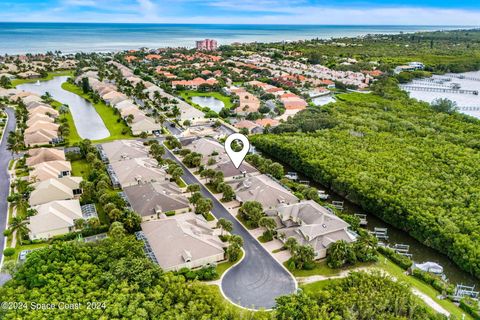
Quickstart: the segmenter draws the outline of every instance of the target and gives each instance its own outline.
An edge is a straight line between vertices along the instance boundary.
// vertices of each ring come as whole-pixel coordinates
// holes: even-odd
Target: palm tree
[[[157,119],[161,126],[163,127],[163,125],[166,120],[166,118],[164,114],[158,114]]]
[[[178,118],[181,114],[181,112],[179,108],[175,105],[174,107],[173,105],[172,111],[173,117]]]
[[[344,265],[346,262],[347,257],[349,253],[349,245],[346,241],[342,240],[338,241],[337,241],[330,245],[328,249],[328,253],[327,264],[332,268],[338,268]]]
[[[96,217],[92,217],[87,220],[87,224],[90,228],[95,229],[99,227],[101,223],[100,224],[100,220]]]
[[[48,92],[44,92],[46,93],[40,97],[45,101],[45,102],[50,103],[53,101],[52,95]]]
[[[30,231],[27,225],[28,225],[28,221],[22,219],[21,217],[16,216],[11,219],[9,224],[9,228],[12,232],[16,231],[17,233],[17,239],[19,239],[20,243],[21,244],[22,244],[22,240],[29,232]]]
[[[111,220],[116,221],[118,221],[122,215],[122,211],[120,209],[116,208],[115,208],[108,212],[108,216]]]
[[[189,186],[188,184],[186,191],[191,193],[195,192],[199,192],[200,190],[200,185],[196,184],[190,184]]]
[[[241,248],[243,245],[243,238],[237,235],[233,235],[229,237],[229,245],[226,252],[227,254],[228,259],[232,262],[238,260],[239,257],[241,252]]]
[[[289,250],[292,254],[298,246],[298,242],[295,238],[291,237],[289,237],[285,242],[286,243],[284,245],[287,250]]]
[[[163,146],[162,146],[157,143],[153,144],[152,144],[150,148],[150,154],[155,158],[163,156],[165,154],[165,150]]]
[[[269,239],[271,239],[273,235],[273,231],[275,230],[277,226],[275,222],[272,218],[268,217],[263,217],[258,221],[259,226],[263,227],[266,229],[263,235],[264,235],[264,238]]]
[[[173,170],[172,169],[170,173],[171,175],[173,180],[176,181],[181,177],[184,173],[183,169],[180,166],[176,166]]]
[[[202,197],[202,198],[197,201],[195,208],[195,213],[197,214],[201,214],[206,218],[211,210],[213,209],[213,204],[211,199]]]
[[[159,104],[160,104],[160,102],[161,96],[159,91],[155,91],[154,94],[154,101]]]
[[[7,139],[7,149],[12,153],[12,157],[14,153],[17,154],[20,150],[22,145],[21,140],[21,138],[19,134],[13,131],[11,131]]]
[[[123,217],[122,222],[126,230],[130,232],[137,231],[141,222],[141,218],[139,215],[132,211],[128,210],[125,214],[124,219]]]
[[[223,236],[224,231],[231,232],[233,229],[233,223],[230,221],[223,218],[220,218],[217,222],[216,226],[217,228],[221,228],[221,235]]]
[[[228,240],[230,244],[236,244],[241,247],[242,245],[243,247],[244,242],[242,237],[238,235],[233,235],[229,237],[229,240]]]
[[[74,226],[76,230],[82,229],[85,225],[86,223],[84,219],[80,218],[81,219],[76,219],[74,222]]]
[[[18,193],[13,193],[7,197],[7,201],[11,203],[11,205],[15,207],[18,213],[19,212],[24,212],[28,208],[28,204],[25,197],[22,194]]]

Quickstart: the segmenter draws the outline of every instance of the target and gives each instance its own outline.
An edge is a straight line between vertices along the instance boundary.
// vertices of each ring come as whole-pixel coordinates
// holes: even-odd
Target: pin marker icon
[[[238,169],[248,152],[250,148],[250,144],[248,138],[242,134],[238,133],[234,133],[227,137],[224,147],[227,154],[230,158],[236,168]],[[231,147],[232,142],[236,140],[240,140],[242,142],[243,146],[242,150],[238,151],[234,151]]]

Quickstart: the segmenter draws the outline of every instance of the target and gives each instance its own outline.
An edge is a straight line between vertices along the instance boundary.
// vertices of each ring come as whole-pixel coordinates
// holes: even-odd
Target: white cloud
[[[6,10],[0,11],[0,21],[41,21],[64,22],[88,22],[175,23],[272,24],[309,24],[386,25],[467,25],[476,26],[480,25],[480,10],[449,9],[421,7],[412,7],[402,6],[356,7],[317,5],[309,5],[307,0],[137,0],[133,1],[119,0],[62,0],[57,8],[48,8],[36,11],[28,11]],[[189,12],[195,12],[196,7],[201,14],[193,15]],[[75,10],[80,7],[86,8],[86,10]]]
[[[158,20],[157,10],[158,10],[157,6],[156,5],[153,1],[149,0],[137,0],[139,6],[139,10],[143,17],[150,21],[154,20]]]
[[[63,3],[64,5],[69,6],[75,6],[92,7],[96,7],[100,4],[96,1],[92,0],[65,0]]]

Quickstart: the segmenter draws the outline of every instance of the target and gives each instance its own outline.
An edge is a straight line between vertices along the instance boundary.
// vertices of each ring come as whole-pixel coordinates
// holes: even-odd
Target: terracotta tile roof
[[[267,118],[263,119],[260,119],[255,121],[255,123],[263,127],[267,127],[265,126],[270,125],[272,127],[277,126],[279,123],[279,121],[275,119],[272,119]]]

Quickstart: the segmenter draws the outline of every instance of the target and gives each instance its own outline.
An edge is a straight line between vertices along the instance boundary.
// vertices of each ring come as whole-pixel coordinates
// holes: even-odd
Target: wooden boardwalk
[[[457,108],[459,109],[457,110],[462,111],[480,111],[480,106],[462,106]]]
[[[413,91],[417,91],[436,92],[448,93],[461,94],[468,94],[477,95],[479,94],[478,90],[474,90],[456,89],[450,88],[430,87],[419,86],[407,85],[401,85],[402,89]]]

